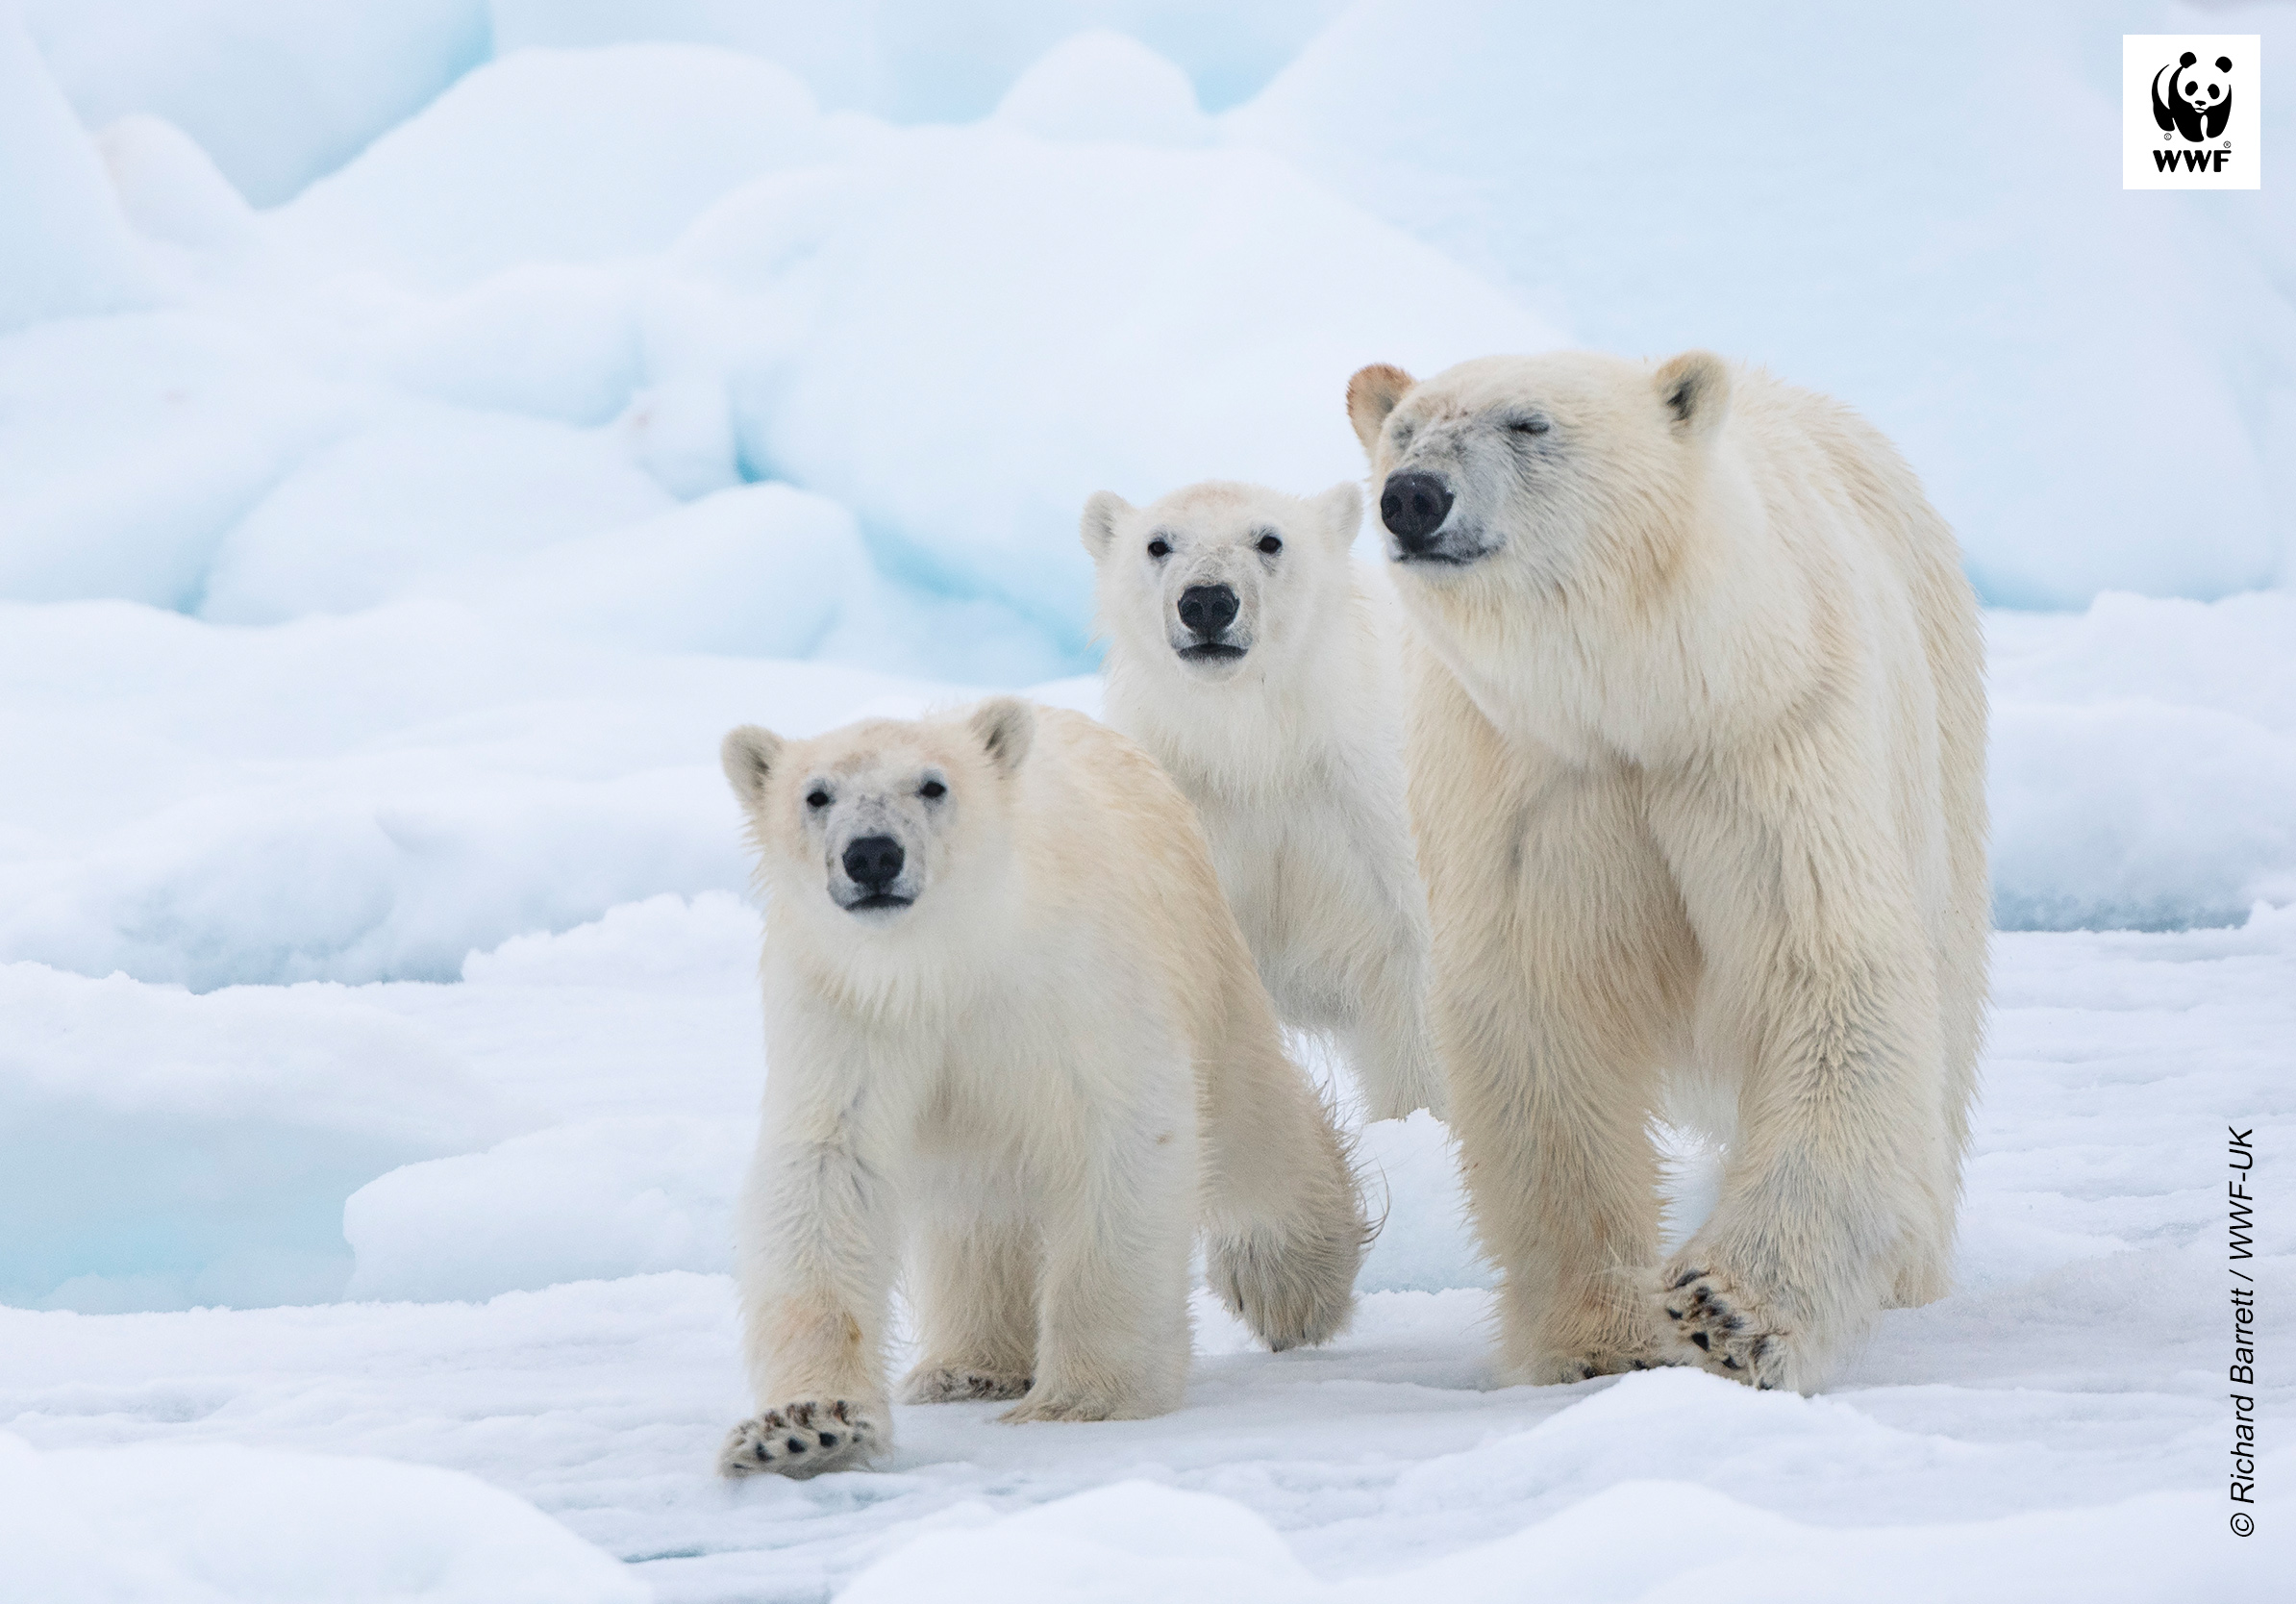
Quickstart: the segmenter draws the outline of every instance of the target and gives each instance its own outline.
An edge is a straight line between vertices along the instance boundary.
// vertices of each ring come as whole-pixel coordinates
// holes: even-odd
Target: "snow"
[[[2296,1137],[2296,1092],[2283,1071],[2296,1022],[2296,915],[2282,910],[2226,931],[2004,934],[1955,1295],[1925,1309],[1887,1313],[1838,1386],[1818,1399],[1755,1393],[1685,1371],[1546,1388],[1496,1388],[1488,1368],[1488,1294],[1476,1289],[1369,1291],[1352,1330],[1327,1350],[1267,1355],[1200,1295],[1197,1361],[1185,1408],[1160,1421],[1001,1428],[986,1405],[896,1410],[897,1451],[882,1470],[800,1484],[717,1483],[710,1453],[742,1403],[731,1289],[721,1274],[674,1269],[446,1301],[108,1315],[0,1310],[0,1425],[46,1453],[150,1445],[377,1456],[472,1474],[531,1503],[632,1567],[661,1600],[817,1598],[844,1583],[904,1598],[1099,1598],[1196,1557],[1195,1597],[1319,1597],[1439,1585],[1496,1599],[1533,1576],[1557,1598],[1643,1597],[1687,1586],[1820,1599],[1854,1566],[1864,1597],[1935,1582],[1959,1598],[2020,1600],[2069,1576],[2104,1599],[2177,1598],[2284,1566],[2293,1456],[2267,1445],[2259,1536],[2243,1549],[2222,1528],[2227,1313],[2221,1178],[2226,1117],[2251,1128],[2267,1160]],[[488,1243],[445,1264],[569,1268],[664,1254],[738,1150],[696,1140],[693,1165],[666,1175],[653,1157],[680,1118],[738,1131],[757,1078],[755,996],[738,957],[755,926],[733,898],[658,899],[562,937],[524,937],[472,965],[462,984],[297,989],[288,995],[396,1014],[498,1093],[562,1115],[556,1146],[528,1140],[397,1173],[403,1240],[460,1231]],[[2267,1311],[2296,1298],[2296,1227],[2267,1209],[2254,1268]],[[2267,1422],[2296,1406],[2288,1382],[2268,1377],[2258,1401]],[[1741,1575],[1752,1554],[1784,1567]]]
[[[1364,0],[1085,0],[829,7],[723,0],[434,0],[315,7],[267,0],[0,0],[0,1593],[43,1598],[975,1599],[1770,1596],[2200,1597],[2284,1568],[2295,1459],[2267,1441],[2259,1537],[2224,1534],[2223,1127],[2254,1125],[2268,1161],[2296,1128],[2296,215],[2276,193],[2124,196],[2109,188],[2120,32],[2276,31],[2268,10],[1964,4],[1900,14]],[[1008,688],[1096,712],[1081,501],[1230,475],[1310,492],[1362,471],[1339,397],[1353,369],[1583,342],[1648,355],[1709,344],[1842,396],[1896,438],[1957,526],[1987,602],[1997,995],[1954,1296],[1885,1316],[1834,1391],[1802,1400],[1670,1371],[1541,1390],[1494,1384],[1490,1298],[1445,1128],[1425,1114],[1356,1133],[1382,1228],[1355,1328],[1326,1351],[1267,1356],[1203,1297],[1188,1405],[1162,1421],[1003,1429],[986,1405],[898,1411],[899,1450],[873,1473],[728,1488],[708,1467],[742,1397],[728,1272],[729,1219],[764,1070],[746,864],[714,747],[737,721],[802,735]],[[1718,1155],[1662,1132],[1675,1240],[1713,1205]],[[2296,1293],[2296,1236],[2267,1209],[2256,1266],[2267,1311]]]
[[[157,1445],[38,1453],[16,1437],[0,1433],[0,1543],[16,1595],[53,1604],[111,1604],[131,1599],[187,1604],[300,1604],[319,1596],[351,1604],[644,1604],[646,1590],[620,1566],[524,1503],[468,1475],[380,1459],[259,1450],[234,1444]]]

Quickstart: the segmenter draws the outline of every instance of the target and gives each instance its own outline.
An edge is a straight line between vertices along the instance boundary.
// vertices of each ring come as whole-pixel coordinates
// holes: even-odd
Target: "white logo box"
[[[2124,189],[2252,189],[2260,188],[2260,36],[2123,36]],[[2219,132],[2194,140],[2182,126],[2160,129],[2155,108],[2156,83],[2167,94],[2171,82],[2163,68],[2175,68],[2178,83],[2200,82],[2204,93],[2194,99],[2205,108],[2207,88],[2212,85],[2228,89],[2232,108]],[[2188,52],[2195,59],[2191,70],[2179,65]],[[2220,58],[2232,61],[2229,72],[2216,67]]]

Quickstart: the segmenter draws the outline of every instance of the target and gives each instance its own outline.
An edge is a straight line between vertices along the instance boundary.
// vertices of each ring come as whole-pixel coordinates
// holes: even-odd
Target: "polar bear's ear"
[[[1015,696],[996,696],[984,701],[974,710],[967,723],[996,767],[1009,774],[1019,766],[1031,744],[1035,728],[1035,710],[1029,702]]]
[[[764,789],[772,771],[781,759],[784,743],[781,737],[760,726],[743,725],[728,733],[721,746],[721,764],[737,798],[745,807],[756,807],[761,802]]]
[[[1355,482],[1342,482],[1312,499],[1309,504],[1328,527],[1332,547],[1343,551],[1351,546],[1359,531],[1362,517],[1362,496]]]
[[[1086,550],[1095,563],[1107,554],[1113,542],[1116,521],[1123,514],[1133,511],[1131,505],[1112,491],[1096,491],[1087,501],[1081,516],[1080,535]]]
[[[1376,454],[1376,439],[1388,415],[1416,383],[1407,371],[1389,364],[1378,363],[1360,368],[1350,380],[1345,393],[1349,418],[1368,457]]]
[[[1685,439],[1709,438],[1720,425],[1728,412],[1730,386],[1729,368],[1722,358],[1707,351],[1692,351],[1678,356],[1660,367],[1653,382],[1674,430]]]

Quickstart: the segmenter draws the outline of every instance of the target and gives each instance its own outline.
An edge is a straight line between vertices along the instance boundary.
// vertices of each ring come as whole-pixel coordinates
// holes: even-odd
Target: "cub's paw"
[[[1532,1385],[1568,1384],[1603,1376],[1684,1363],[1670,1352],[1649,1347],[1627,1349],[1602,1347],[1562,1354],[1543,1356],[1520,1366],[1522,1380]]]
[[[886,1435],[874,1412],[854,1401],[811,1399],[786,1404],[740,1422],[730,1433],[718,1456],[718,1471],[729,1478],[769,1472],[802,1480],[824,1472],[858,1468],[881,1448]]]
[[[1142,1418],[1167,1412],[1170,1405],[1160,1409],[1144,1403],[1138,1398],[1082,1392],[1033,1394],[996,1417],[1001,1423],[1019,1424],[1046,1421],[1079,1422]]]
[[[903,1383],[902,1401],[912,1404],[1017,1399],[1025,1395],[1033,1383],[1030,1376],[995,1372],[960,1366],[926,1366],[913,1370]]]
[[[1661,1311],[1676,1336],[1687,1346],[1679,1362],[1695,1364],[1714,1373],[1765,1390],[1785,1386],[1790,1354],[1791,1332],[1782,1327],[1761,1303],[1744,1293],[1720,1272],[1685,1260],[1662,1276]]]

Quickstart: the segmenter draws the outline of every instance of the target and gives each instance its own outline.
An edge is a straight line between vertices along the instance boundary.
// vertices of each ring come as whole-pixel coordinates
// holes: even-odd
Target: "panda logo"
[[[2185,51],[2177,65],[2161,67],[2152,82],[2152,104],[2155,122],[2163,133],[2173,129],[2188,140],[2199,143],[2221,137],[2229,119],[2232,96],[2231,74],[2234,64],[2230,57],[2218,56],[2212,65],[2200,63],[2194,52]]]

